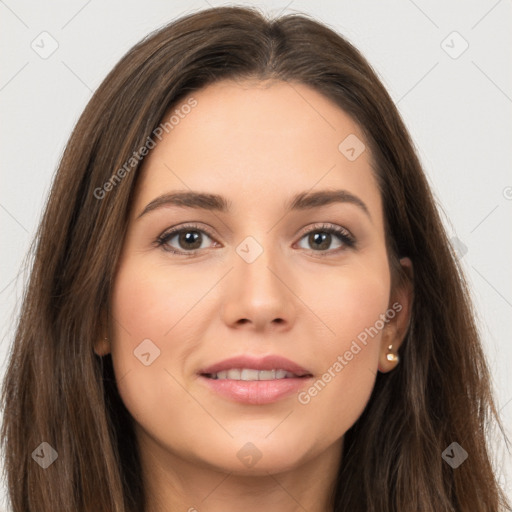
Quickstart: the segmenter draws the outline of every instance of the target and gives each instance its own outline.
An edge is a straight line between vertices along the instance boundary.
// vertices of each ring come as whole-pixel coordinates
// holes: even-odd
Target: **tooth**
[[[298,376],[293,373],[282,369],[260,370],[245,368],[241,369],[230,369],[211,374],[211,378],[216,379],[226,379],[250,381],[265,380],[271,380],[289,378],[295,378]]]
[[[242,369],[240,375],[240,379],[246,381],[260,380],[259,379],[259,372],[258,370],[250,369]]]
[[[240,369],[230,369],[226,371],[226,377],[227,379],[240,380],[240,376],[241,372]]]
[[[263,371],[259,371],[259,380],[274,380],[276,371],[274,370],[261,370]]]

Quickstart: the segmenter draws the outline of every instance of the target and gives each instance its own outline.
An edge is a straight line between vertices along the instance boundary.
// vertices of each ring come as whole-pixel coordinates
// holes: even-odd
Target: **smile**
[[[277,380],[291,378],[299,378],[303,377],[283,369],[261,370],[243,368],[241,369],[230,369],[210,374],[205,374],[205,376],[212,379],[221,380],[229,379],[233,380],[250,381],[262,381]]]

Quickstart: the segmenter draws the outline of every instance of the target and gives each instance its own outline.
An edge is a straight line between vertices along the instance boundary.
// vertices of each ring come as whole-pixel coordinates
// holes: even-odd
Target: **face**
[[[324,454],[339,454],[345,432],[356,422],[368,401],[379,369],[387,371],[384,345],[399,345],[400,323],[408,310],[403,298],[391,290],[381,199],[361,130],[348,115],[319,93],[301,84],[220,82],[195,93],[181,103],[195,106],[181,109],[181,114],[146,158],[139,181],[113,291],[110,333],[112,359],[121,398],[133,417],[140,446],[156,455],[162,464],[177,460],[243,474],[261,474],[293,468]],[[186,206],[186,199],[176,202],[170,196],[181,191],[221,196]],[[218,364],[235,356],[248,359],[225,364],[229,368],[267,371],[217,374]]]

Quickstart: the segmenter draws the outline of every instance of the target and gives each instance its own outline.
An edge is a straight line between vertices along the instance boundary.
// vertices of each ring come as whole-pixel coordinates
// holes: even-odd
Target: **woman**
[[[253,9],[226,7],[206,10],[183,18],[151,35],[128,52],[99,87],[77,124],[62,159],[38,233],[34,264],[4,385],[2,431],[10,496],[14,512],[62,510],[85,511],[255,510],[307,511],[492,511],[510,509],[494,475],[486,433],[494,420],[501,428],[464,278],[452,251],[409,136],[390,97],[363,56],[343,38],[309,18],[292,14],[270,22]]]

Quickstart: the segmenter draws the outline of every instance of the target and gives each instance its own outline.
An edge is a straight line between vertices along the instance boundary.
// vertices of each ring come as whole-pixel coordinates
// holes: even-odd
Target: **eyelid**
[[[301,238],[305,235],[313,231],[320,231],[324,230],[329,232],[333,231],[336,232],[340,232],[355,240],[355,239],[349,230],[345,227],[330,223],[321,222],[319,223],[314,223],[313,225],[309,225],[304,228],[300,230],[297,236]]]

